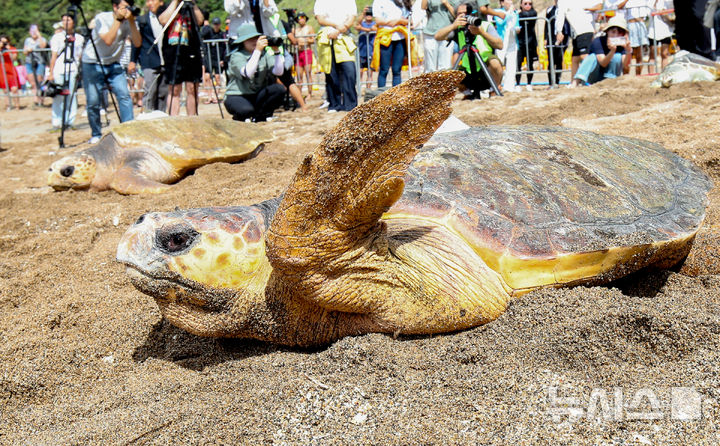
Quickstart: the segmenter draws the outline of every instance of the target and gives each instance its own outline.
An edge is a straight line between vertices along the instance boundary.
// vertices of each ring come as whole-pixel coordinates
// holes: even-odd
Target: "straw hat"
[[[627,23],[624,18],[621,17],[616,15],[609,20],[605,29],[607,30],[613,27],[616,27],[625,31],[625,33],[628,33]]]

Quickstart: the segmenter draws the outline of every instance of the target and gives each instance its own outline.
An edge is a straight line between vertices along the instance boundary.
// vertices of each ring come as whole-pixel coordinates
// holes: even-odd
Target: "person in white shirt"
[[[332,62],[330,74],[326,74],[326,93],[329,104],[328,111],[350,111],[357,105],[357,92],[355,83],[357,78],[355,61],[337,61],[338,52],[334,47],[334,43],[340,38],[348,33],[354,23],[357,13],[357,7],[354,0],[316,0],[314,7],[314,13],[318,22],[322,28],[318,32],[326,34],[330,41]],[[318,52],[320,52],[323,44],[318,40]]]
[[[604,0],[603,9],[606,10],[605,16],[611,18],[616,16],[626,20],[626,13],[625,6],[629,0]]]
[[[626,16],[629,32],[629,38],[632,49],[632,56],[635,61],[635,65],[636,75],[640,75],[642,70],[642,65],[643,61],[642,54],[642,48],[649,45],[648,32],[645,21],[650,12],[648,5],[648,0],[629,0],[625,6],[627,12]]]
[[[74,17],[66,13],[61,17],[62,27],[60,32],[54,34],[50,41],[51,55],[48,80],[56,84],[62,85],[70,93],[69,97],[62,95],[58,95],[53,98],[51,120],[53,131],[61,131],[63,109],[66,108],[65,119],[66,128],[73,128],[77,110],[77,97],[74,93],[80,59],[85,38],[80,34],[75,33]],[[66,46],[66,35],[69,36],[67,49]]]
[[[594,0],[559,0],[557,8],[556,29],[558,32],[556,36],[556,44],[560,45],[564,38],[562,31],[566,19],[570,24],[572,32],[572,43],[573,49],[572,56],[571,77],[574,78],[581,61],[588,55],[590,46],[594,35],[593,16],[593,12],[601,10],[602,6],[602,1]]]
[[[228,31],[228,36],[233,39],[237,38],[238,34],[238,30],[241,25],[248,23],[254,24],[258,32],[266,36],[273,37],[279,37],[282,35],[279,11],[277,6],[274,0],[224,0],[224,8],[227,13],[230,21]]]
[[[404,34],[400,32],[396,31],[392,33],[390,43],[387,47],[380,43],[380,60],[378,80],[378,88],[385,87],[389,71],[392,65],[392,87],[401,83],[402,66],[403,60],[407,53],[407,42]],[[374,17],[379,29],[379,34],[381,29],[392,29],[398,27],[408,27],[412,6],[410,0],[374,0],[372,8]]]
[[[112,11],[97,14],[94,20],[95,24],[92,33],[93,43],[86,45],[82,58],[83,85],[86,94],[88,117],[92,134],[89,143],[94,144],[98,142],[102,134],[100,116],[101,92],[106,83],[110,84],[117,100],[120,118],[122,123],[133,119],[133,105],[128,88],[125,72],[119,62],[125,43],[126,38],[130,37],[133,45],[137,47],[141,45],[142,39],[132,14],[132,8],[135,0],[112,0]]]
[[[649,69],[650,74],[657,72],[656,68],[655,47],[660,46],[658,50],[661,60],[661,70],[665,68],[670,62],[670,58],[669,49],[673,32],[673,26],[669,20],[666,19],[670,16],[666,15],[655,15],[651,17],[651,23],[648,30],[648,35],[650,43],[649,60],[650,64]],[[651,0],[651,6],[654,12],[659,12],[675,8],[673,0]]]

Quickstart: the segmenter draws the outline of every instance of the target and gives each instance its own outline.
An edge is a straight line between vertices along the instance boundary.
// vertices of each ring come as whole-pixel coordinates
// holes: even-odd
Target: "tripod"
[[[467,54],[468,56],[468,63],[470,67],[470,74],[473,79],[478,75],[477,67],[469,55],[474,55],[474,58],[478,63],[491,88],[492,88],[495,94],[499,96],[503,96],[489,72],[487,66],[482,59],[477,48],[473,44],[473,39],[466,38],[466,44],[459,50],[458,57],[453,67],[455,71],[462,62],[463,57]],[[479,97],[479,93],[473,90],[471,95]]]
[[[191,0],[183,0],[182,2],[173,13],[163,29],[163,35],[168,27],[173,23],[178,14],[186,21],[190,23],[192,30],[197,37],[199,48],[202,48],[203,40],[194,15],[194,2]],[[176,46],[175,57],[173,64],[172,75],[172,80],[176,82],[178,64],[180,53],[181,42],[182,36],[178,36],[178,41]],[[224,119],[224,115],[217,91],[214,78],[212,84],[214,93],[222,119]],[[172,114],[172,106],[174,95],[174,89],[176,84],[171,84],[168,109]],[[196,110],[199,115],[198,87],[199,83],[196,82],[194,90]],[[191,45],[191,36],[188,36],[188,44]],[[199,51],[201,57],[202,59],[202,51]],[[197,62],[202,64],[202,61]]]
[[[66,96],[63,104],[61,134],[59,138],[59,148],[65,148],[64,140],[65,122],[65,118],[67,111],[67,91],[69,90],[68,61],[73,61],[72,57],[68,59],[69,54],[74,54],[74,36],[69,40],[66,28],[66,36],[64,52],[65,67],[62,93]],[[97,62],[101,69],[105,88],[107,89],[119,120],[120,120],[120,113],[112,91],[112,87],[109,81],[107,72],[100,56],[91,33],[87,40],[90,40]],[[89,29],[85,15],[81,5],[82,0],[70,0],[71,5],[67,8],[67,12],[73,19],[74,24],[75,22],[76,12],[79,11],[85,28]],[[76,83],[73,93],[77,90],[77,81],[81,76],[77,76]],[[106,124],[109,124],[109,119],[106,115]],[[49,9],[52,9],[60,3],[58,2]],[[88,45],[86,40],[85,45]]]

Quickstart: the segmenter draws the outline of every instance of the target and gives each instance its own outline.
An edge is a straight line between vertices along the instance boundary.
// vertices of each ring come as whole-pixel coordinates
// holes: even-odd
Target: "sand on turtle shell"
[[[330,443],[387,444],[717,444],[720,440],[720,281],[718,275],[693,278],[669,271],[641,272],[606,287],[543,290],[523,296],[495,323],[458,333],[397,339],[377,334],[346,338],[319,350],[289,349],[252,341],[204,339],[189,335],[163,322],[152,299],[135,290],[114,258],[117,242],[127,227],[144,211],[219,205],[250,204],[281,193],[301,159],[341,117],[318,110],[319,99],[312,99],[310,113],[284,112],[266,126],[279,137],[256,158],[242,164],[203,166],[169,192],[158,196],[121,196],[113,192],[51,192],[44,184],[45,169],[58,157],[56,135],[47,133],[50,109],[1,112],[0,265],[0,444]],[[720,185],[720,83],[685,84],[657,90],[647,87],[651,79],[630,77],[575,90],[538,91],[473,102],[455,101],[455,114],[470,124],[539,124],[564,125],[653,140],[694,162]],[[720,225],[720,198],[716,187],[711,193],[707,224]],[[89,138],[87,126],[67,134],[67,142],[74,145]],[[217,107],[203,106],[201,113],[218,114]]]

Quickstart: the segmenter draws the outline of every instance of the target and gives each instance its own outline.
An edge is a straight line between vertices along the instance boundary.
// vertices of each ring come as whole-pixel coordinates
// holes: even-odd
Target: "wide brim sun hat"
[[[253,24],[246,23],[238,27],[237,32],[237,36],[235,40],[234,39],[234,44],[239,44],[247,40],[261,35]]]

